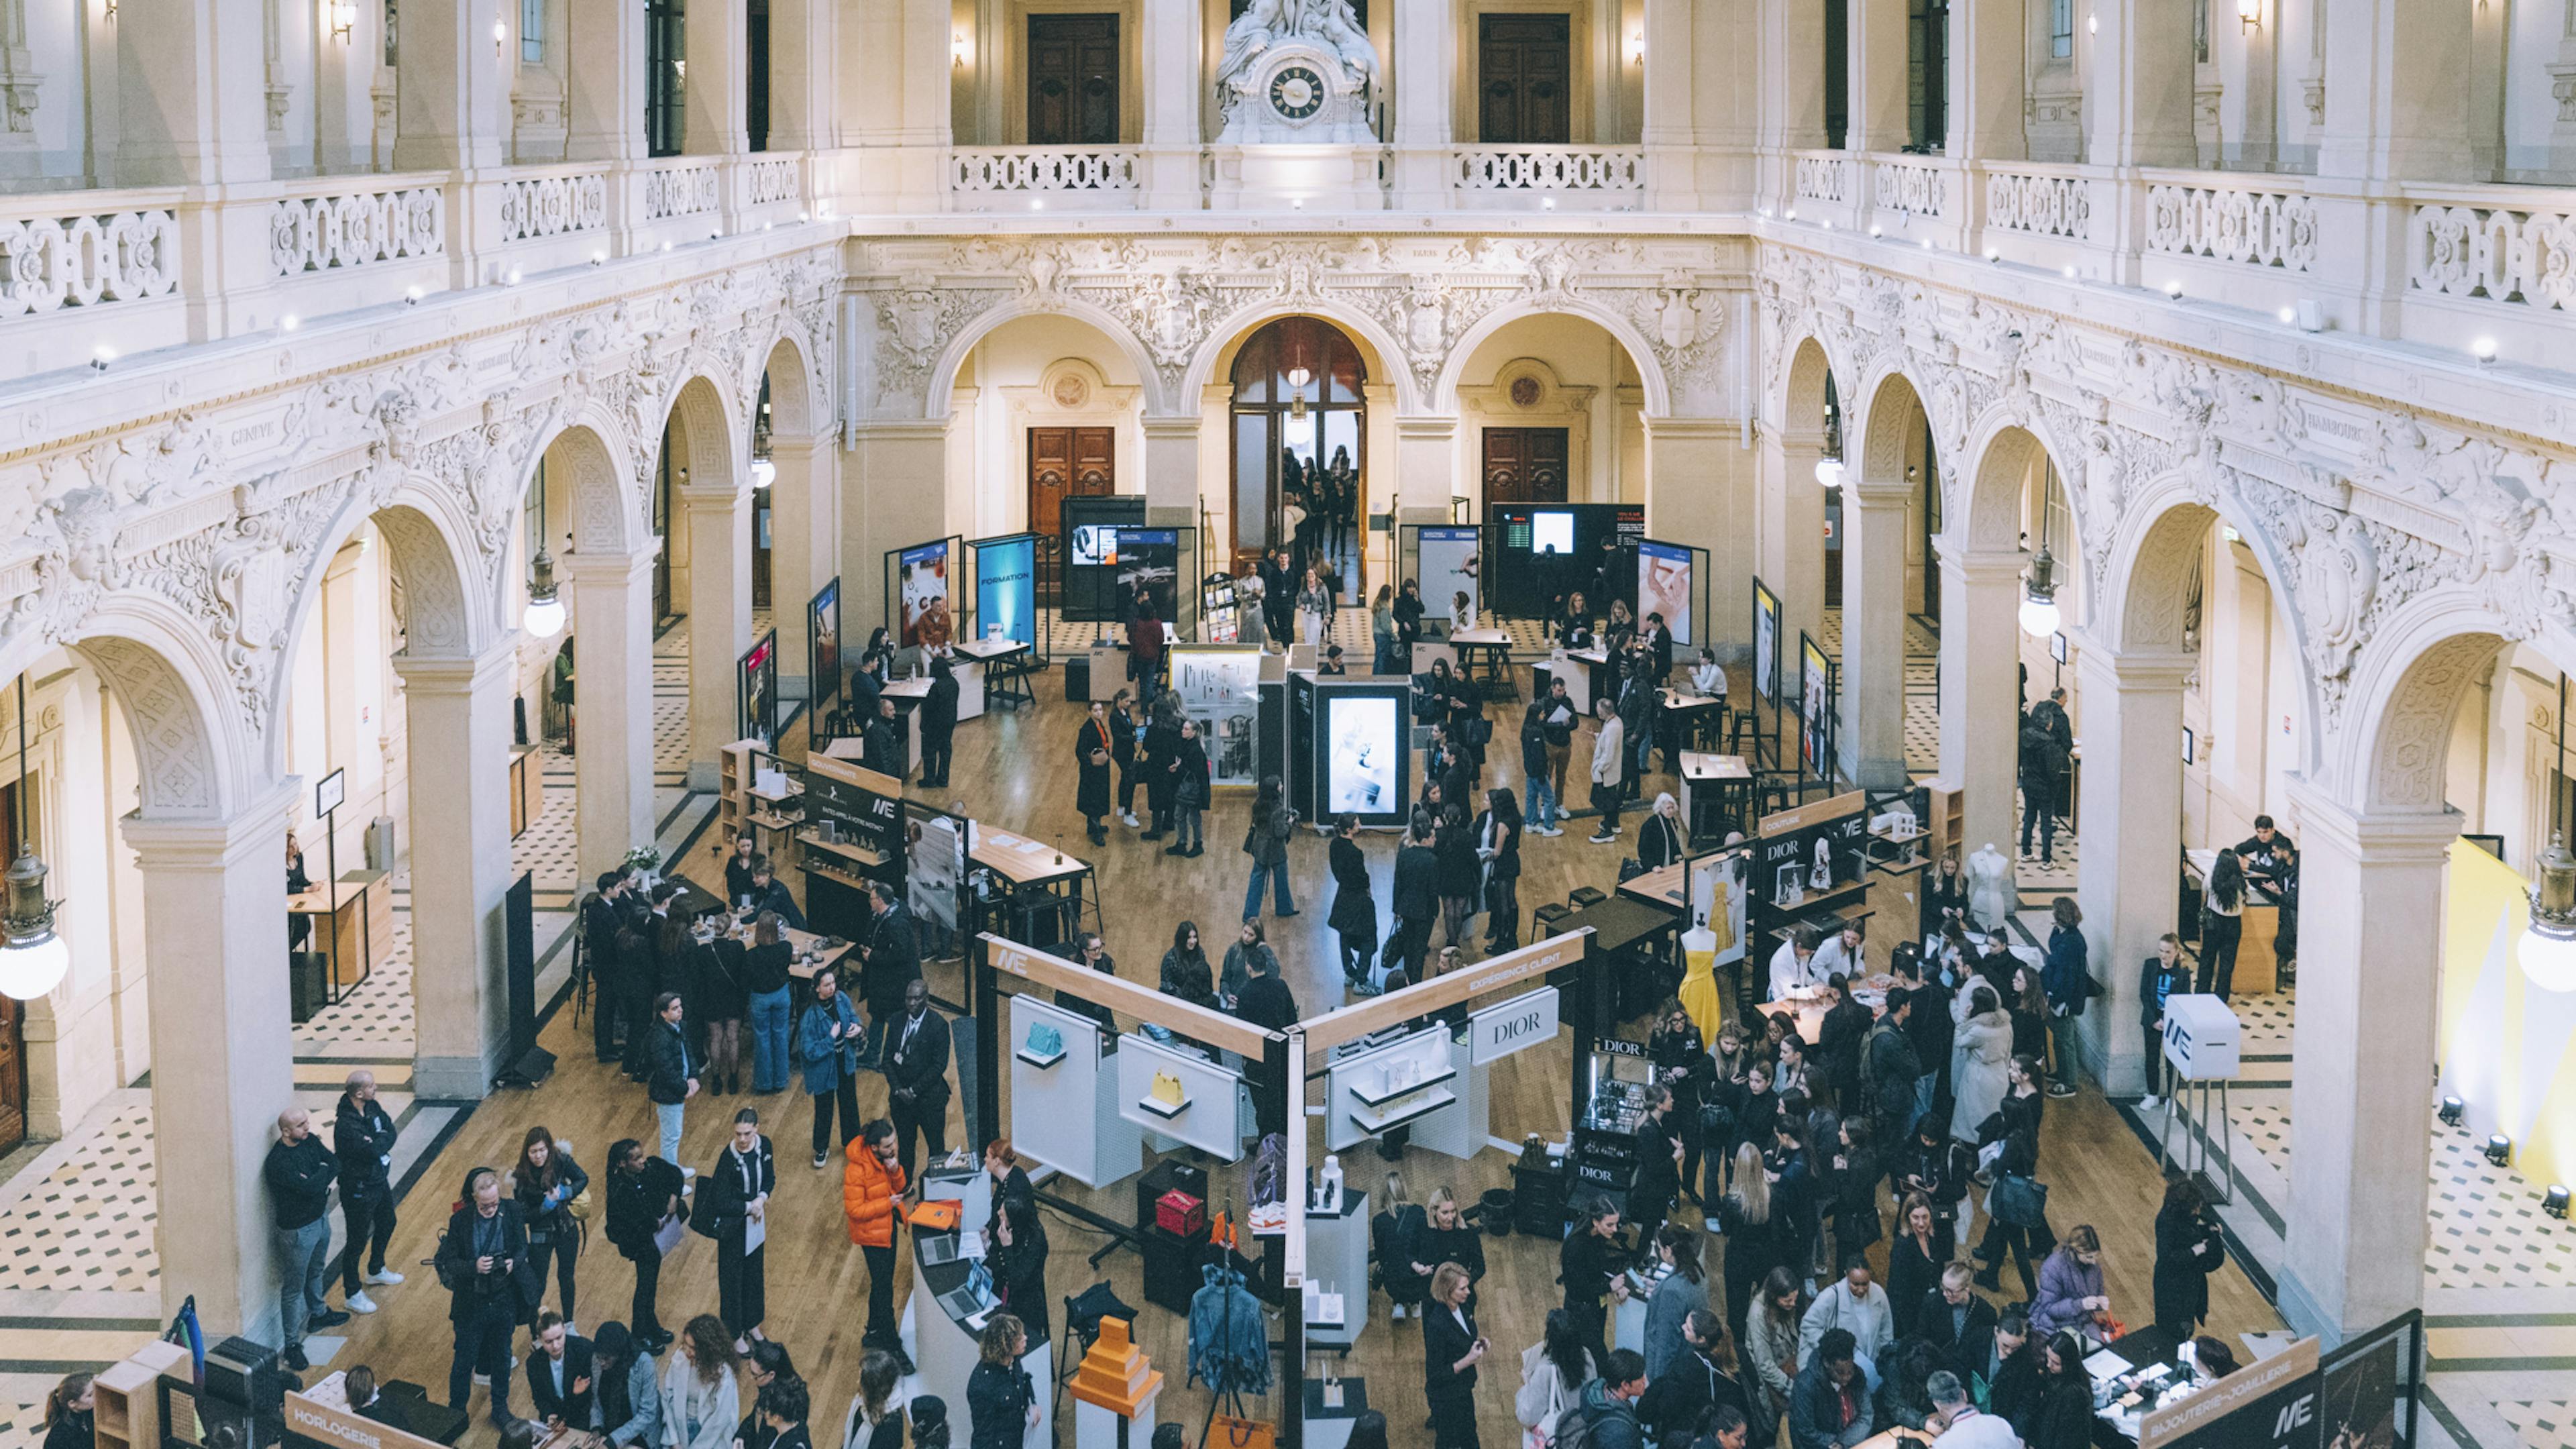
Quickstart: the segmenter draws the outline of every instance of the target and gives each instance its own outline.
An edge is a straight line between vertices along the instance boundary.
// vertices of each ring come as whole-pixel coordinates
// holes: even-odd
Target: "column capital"
[[[1910,506],[1916,491],[1916,484],[1903,478],[1884,480],[1860,479],[1846,471],[1844,479],[1844,490],[1849,500],[1872,509],[1887,507],[1901,508]]]
[[[1417,415],[1413,416],[1398,416],[1395,421],[1397,436],[1401,439],[1420,441],[1445,441],[1454,437],[1461,421],[1458,416]]]
[[[2123,692],[2179,691],[2201,663],[2197,655],[2180,652],[2150,651],[2116,651],[2099,645],[2088,633],[2077,631],[2077,672],[2088,684]]]
[[[1194,441],[1202,430],[1203,420],[1199,414],[1164,416],[1145,416],[1140,419],[1140,426],[1147,441]]]
[[[478,687],[507,684],[515,668],[520,638],[516,629],[478,656],[418,657],[407,649],[393,655],[389,663],[403,683],[406,694],[464,694]]]
[[[676,501],[685,512],[711,511],[727,509],[747,501],[752,490],[745,484],[702,484],[693,483],[675,487],[672,491]]]
[[[1783,426],[1770,429],[1771,435],[1784,452],[1822,454],[1827,441],[1827,433],[1821,428]]]
[[[1719,439],[1730,440],[1740,435],[1743,425],[1742,419],[1722,417],[1687,417],[1640,414],[1647,440]]]
[[[262,850],[273,854],[304,788],[300,779],[290,777],[262,790],[227,817],[147,818],[138,813],[125,815],[119,822],[120,833],[145,869],[228,868]]]
[[[892,419],[857,420],[848,425],[853,442],[866,441],[882,442],[924,439],[945,444],[949,427],[949,419],[896,418]]]
[[[570,553],[556,560],[557,571],[568,581],[578,585],[617,584],[627,583],[649,572],[659,554],[662,540],[657,538],[629,553]]]
[[[1935,540],[1934,546],[1943,572],[1957,575],[1970,584],[1991,583],[2019,578],[2025,567],[2025,556],[2017,549],[2000,549],[1954,546]]]
[[[2289,794],[2304,855],[2315,850],[2320,841],[2366,865],[2438,864],[2465,827],[2465,816],[2448,806],[2438,811],[2355,811],[2337,795],[2313,781],[2302,778],[2290,781]]]

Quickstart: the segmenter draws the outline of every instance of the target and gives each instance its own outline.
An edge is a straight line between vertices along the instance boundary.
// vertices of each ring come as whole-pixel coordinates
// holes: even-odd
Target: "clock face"
[[[1283,68],[1272,77],[1268,92],[1271,105],[1282,118],[1292,121],[1302,121],[1315,115],[1322,107],[1326,94],[1324,82],[1314,71],[1304,65],[1292,65]]]

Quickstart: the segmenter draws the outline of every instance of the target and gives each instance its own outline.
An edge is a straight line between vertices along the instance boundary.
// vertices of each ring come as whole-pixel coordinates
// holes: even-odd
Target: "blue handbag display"
[[[1042,1022],[1032,1022],[1026,1040],[1026,1048],[1031,1055],[1039,1057],[1052,1057],[1063,1051],[1063,1043],[1060,1031],[1053,1026]]]

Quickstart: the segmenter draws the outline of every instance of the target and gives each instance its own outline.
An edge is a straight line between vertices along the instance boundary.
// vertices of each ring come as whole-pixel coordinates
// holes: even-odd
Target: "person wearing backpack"
[[[1645,1449],[1645,1436],[1634,1406],[1647,1389],[1643,1357],[1633,1350],[1619,1349],[1608,1354],[1604,1375],[1584,1386],[1578,1413],[1561,1419],[1556,1449]]]
[[[1595,1364],[1564,1308],[1548,1311],[1542,1341],[1527,1348],[1521,1356],[1522,1385],[1515,1398],[1515,1414],[1524,1429],[1523,1449],[1559,1449],[1559,1425],[1570,1412],[1579,1412],[1582,1392],[1595,1376]]]

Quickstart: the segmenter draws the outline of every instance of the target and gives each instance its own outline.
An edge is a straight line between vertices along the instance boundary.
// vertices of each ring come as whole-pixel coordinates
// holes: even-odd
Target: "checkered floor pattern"
[[[413,1004],[413,963],[410,913],[407,908],[396,911],[393,938],[385,959],[338,1002],[323,1007],[293,1030],[297,1060],[409,1055],[417,1038]]]
[[[2431,1239],[2427,1255],[2427,1288],[2576,1290],[2576,1231],[2541,1211],[2542,1184],[2533,1183],[2512,1166],[2498,1167],[2485,1160],[2480,1142],[2464,1129],[2445,1127],[2433,1121]]]
[[[2495,1403],[2494,1408],[2516,1432],[2519,1444],[2531,1449],[2558,1449],[2576,1442],[2576,1401],[2562,1400],[2521,1401],[2509,1400]]]
[[[154,1136],[148,1094],[134,1093],[136,1099],[120,1107],[17,1200],[0,1211],[0,1290],[115,1290],[156,1292],[159,1267],[154,1235],[156,1186]]]

